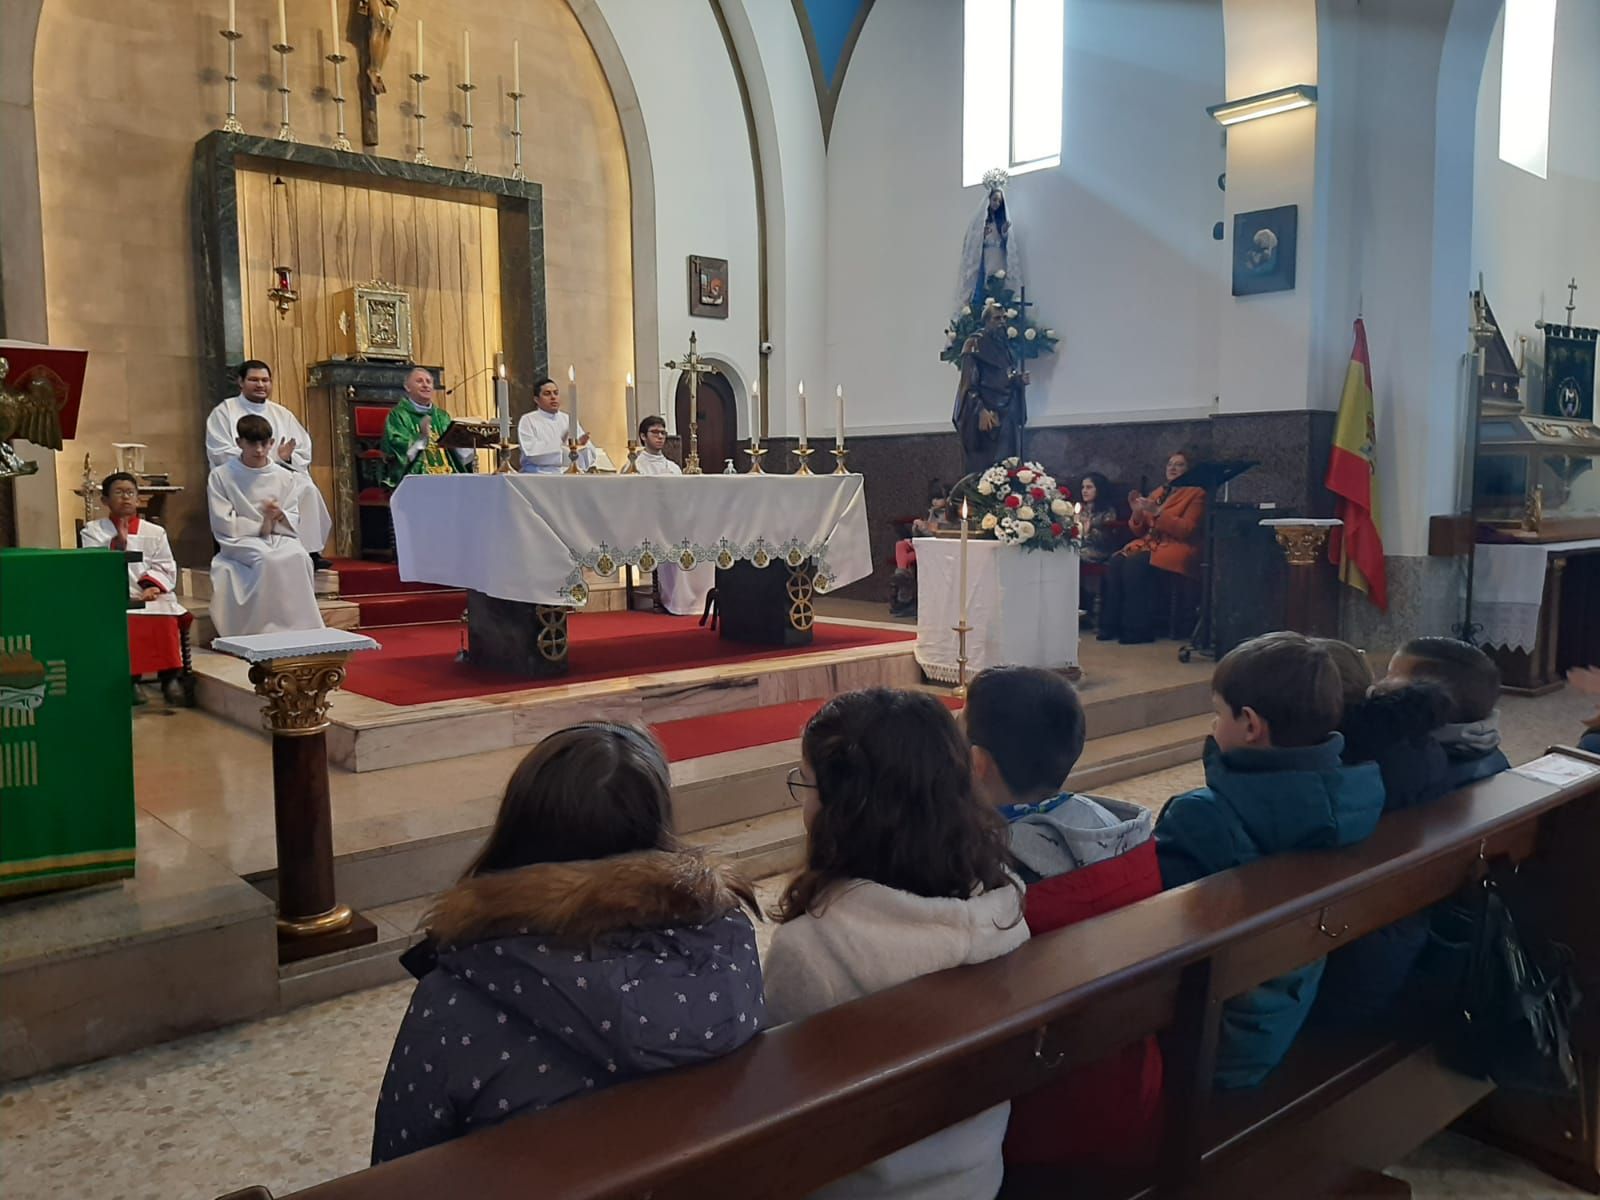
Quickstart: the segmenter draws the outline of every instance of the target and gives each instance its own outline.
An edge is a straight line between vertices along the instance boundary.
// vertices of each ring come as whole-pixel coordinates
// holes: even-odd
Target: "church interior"
[[[1600,563],[1600,3],[1595,0],[121,0],[0,0],[0,1197],[658,1196],[1559,1197],[1600,1194]],[[1041,929],[1034,895],[1123,856],[1041,868],[1020,835],[1066,799],[1137,832],[1154,884]],[[1223,798],[1226,770],[1333,745],[1331,765],[1294,769],[1334,798],[1297,842],[1273,791],[1257,826]],[[464,961],[518,994],[536,977],[564,1004],[518,1032],[430,1024]],[[1383,1021],[1345,1028],[1326,1015],[1339,959],[1417,934]],[[652,925],[593,838],[659,784],[658,832],[625,847],[633,864],[678,863]],[[1432,722],[1392,756],[1357,757],[1353,712],[1413,689]],[[546,871],[560,917],[500,919],[489,939],[460,911]],[[1186,800],[1203,794],[1231,813],[1215,865],[1176,875]],[[1279,1022],[1298,1011],[1262,1081],[1224,1083],[1235,1041]],[[1396,788],[1462,747],[1502,763],[1403,804]],[[1147,1055],[1143,1090],[1084,1095],[1111,1053]],[[1283,741],[1298,699],[1319,687],[1344,699],[1306,741]],[[705,1046],[655,1044],[653,1032],[675,990]],[[539,1058],[596,1004],[598,1056]],[[999,748],[1014,750],[1069,770],[1026,796]],[[913,841],[945,872],[998,850],[956,886],[919,885]],[[1114,1162],[1104,1143],[1147,1101],[1153,1115]],[[746,953],[750,1011],[715,1019]],[[985,716],[985,676],[1021,689],[1004,718]],[[406,1074],[417,1029],[445,1029],[424,1070]],[[1383,771],[1361,833],[1341,805]],[[694,954],[747,912],[753,940]],[[1421,973],[1433,951],[1457,972],[1448,991]],[[895,812],[895,771],[923,783]],[[547,942],[587,972],[546,969]]]

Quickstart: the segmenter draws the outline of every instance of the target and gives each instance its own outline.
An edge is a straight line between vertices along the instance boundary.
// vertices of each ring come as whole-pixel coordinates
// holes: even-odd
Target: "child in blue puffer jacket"
[[[1207,785],[1169,800],[1154,829],[1164,887],[1171,889],[1271,854],[1352,845],[1372,834],[1383,808],[1385,790],[1376,764],[1345,765],[1341,760],[1343,737],[1336,732],[1343,710],[1340,676],[1327,649],[1298,633],[1278,632],[1251,639],[1220,660],[1212,680],[1214,727],[1203,754]],[[1217,1055],[1215,1086],[1233,1088],[1257,1086],[1283,1058],[1303,1025],[1315,999],[1325,963],[1320,960],[1270,980],[1225,1003]]]

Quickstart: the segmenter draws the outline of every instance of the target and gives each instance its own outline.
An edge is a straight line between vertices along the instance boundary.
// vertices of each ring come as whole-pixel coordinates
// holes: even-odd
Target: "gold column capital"
[[[304,736],[324,731],[328,725],[329,695],[344,682],[349,652],[275,658],[251,664],[249,678],[257,694],[264,698],[263,714],[265,727],[275,735]]]
[[[1288,563],[1292,566],[1312,566],[1318,564],[1328,537],[1329,527],[1305,525],[1279,525],[1274,528],[1276,539],[1285,552]]]

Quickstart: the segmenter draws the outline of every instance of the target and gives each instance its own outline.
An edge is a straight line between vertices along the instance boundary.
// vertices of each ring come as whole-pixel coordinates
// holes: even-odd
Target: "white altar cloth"
[[[1026,551],[988,539],[970,539],[968,545],[968,678],[989,665],[1020,665],[1057,669],[1078,666],[1080,557],[1076,550]],[[918,632],[914,656],[928,678],[954,684],[958,675],[958,640],[954,629],[960,618],[959,579],[960,541],[954,538],[917,538]]]
[[[583,569],[608,577],[625,563],[650,571],[656,562],[729,567],[736,561],[793,563],[814,559],[819,592],[868,576],[872,565],[861,476],[696,476],[516,475],[409,475],[390,500],[401,579],[469,589],[507,600],[580,607],[588,600]]]
[[[1475,550],[1473,621],[1482,626],[1481,640],[1487,645],[1532,652],[1536,642],[1549,555],[1600,549],[1600,538],[1540,544],[1479,544]]]

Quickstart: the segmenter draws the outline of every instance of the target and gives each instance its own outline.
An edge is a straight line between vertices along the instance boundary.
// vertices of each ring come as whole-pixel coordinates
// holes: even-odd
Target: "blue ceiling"
[[[814,34],[817,53],[825,80],[830,89],[837,88],[842,57],[850,33],[862,9],[868,6],[868,0],[802,0]]]

